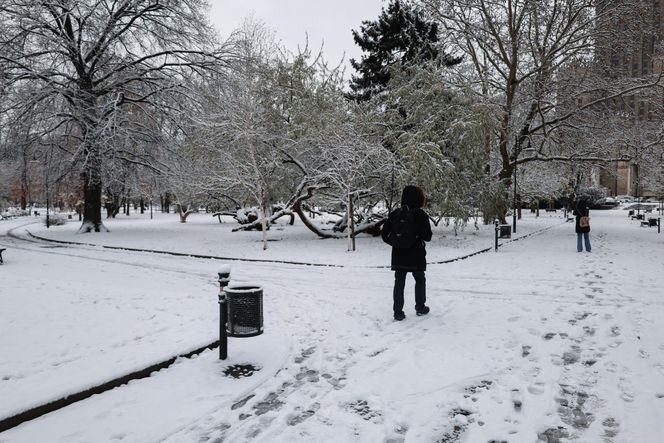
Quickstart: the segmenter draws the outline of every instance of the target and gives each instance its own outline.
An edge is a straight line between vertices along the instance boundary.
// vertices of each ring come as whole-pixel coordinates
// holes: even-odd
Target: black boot
[[[419,316],[425,315],[429,313],[430,312],[430,308],[426,305],[421,308],[416,310],[416,315]]]

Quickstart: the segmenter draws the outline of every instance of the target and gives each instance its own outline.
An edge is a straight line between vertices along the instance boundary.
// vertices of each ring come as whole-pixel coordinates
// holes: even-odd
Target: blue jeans
[[[395,281],[393,293],[393,310],[395,314],[403,311],[404,301],[404,290],[406,278],[408,271],[397,270],[395,273]],[[424,271],[414,271],[412,273],[415,280],[415,309],[418,311],[424,308],[426,300],[426,280]]]
[[[591,252],[591,246],[589,237],[589,233],[577,233],[577,251],[582,253],[583,249],[582,239],[585,244],[585,248],[587,252]]]

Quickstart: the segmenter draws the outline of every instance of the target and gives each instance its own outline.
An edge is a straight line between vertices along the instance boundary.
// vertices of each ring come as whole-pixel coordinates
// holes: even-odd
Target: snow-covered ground
[[[356,252],[346,252],[345,240],[319,240],[300,226],[277,225],[269,231],[269,250],[261,251],[260,232],[230,232],[234,224],[199,214],[183,225],[173,216],[121,216],[107,223],[111,233],[76,235],[77,222],[47,229],[28,218],[0,222],[0,248],[7,247],[0,274],[0,419],[215,341],[218,317],[216,270],[230,262],[234,283],[256,282],[265,288],[265,334],[249,339],[229,339],[229,360],[219,362],[216,349],[178,362],[167,369],[0,433],[0,442],[151,442],[252,441],[263,442],[538,442],[661,442],[664,438],[664,312],[662,258],[664,235],[627,218],[625,210],[591,211],[593,253],[577,253],[573,223],[565,223],[560,214],[524,215],[517,228],[521,241],[506,242],[497,253],[492,251],[455,262],[429,265],[427,273],[429,316],[416,318],[412,309],[412,281],[408,281],[407,318],[402,322],[392,321],[389,248],[378,239],[361,237]],[[450,227],[436,227],[428,256],[430,263],[463,256],[493,246],[493,227],[470,227],[455,237]],[[61,240],[239,258],[292,261],[336,265],[315,267],[283,263],[210,260],[22,240],[27,230],[36,235]],[[223,375],[229,365],[244,363],[260,367],[251,377],[236,379]]]

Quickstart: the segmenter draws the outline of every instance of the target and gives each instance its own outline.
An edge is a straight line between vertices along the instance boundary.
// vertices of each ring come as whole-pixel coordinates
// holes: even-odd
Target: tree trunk
[[[268,218],[267,207],[268,205],[265,199],[262,199],[261,208],[262,216],[262,220],[261,224],[262,228],[262,234],[263,250],[267,250],[267,236],[268,222]]]
[[[293,210],[299,217],[305,226],[310,230],[317,235],[322,238],[343,238],[343,235],[330,234],[321,230],[310,221],[302,209],[299,201],[293,205]]]
[[[355,243],[354,230],[354,222],[353,211],[354,213],[353,204],[353,197],[351,193],[348,193],[347,208],[348,232],[348,251],[355,251],[355,247],[356,247]]]
[[[103,225],[101,215],[102,203],[101,205],[102,188],[101,177],[99,177],[99,173],[92,168],[86,168],[87,170],[82,174],[83,184],[84,203],[83,214],[83,223],[78,233],[99,232],[106,229]]]
[[[179,204],[177,206],[177,211],[179,215],[180,219],[180,223],[186,223],[187,219],[187,217],[194,211],[188,206],[190,205],[183,206]]]
[[[163,207],[162,212],[169,213],[170,213],[171,198],[170,197],[169,193],[166,193],[164,196],[163,203]]]
[[[26,149],[24,147],[23,152],[23,167],[21,175],[21,185],[20,206],[21,210],[25,210],[27,207],[28,182],[27,177],[27,168],[28,166]]]

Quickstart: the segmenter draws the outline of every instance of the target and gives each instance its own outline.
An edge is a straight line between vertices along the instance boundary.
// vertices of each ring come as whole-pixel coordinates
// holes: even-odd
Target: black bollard
[[[218,279],[220,287],[219,298],[220,313],[219,334],[219,359],[224,361],[227,357],[227,327],[226,329],[227,321],[227,300],[225,290],[230,281],[230,266],[223,266],[218,272]]]
[[[499,228],[499,223],[498,219],[495,219],[495,250],[497,253],[498,249]]]
[[[658,218],[657,221],[658,230],[658,234],[661,233],[661,218]]]

